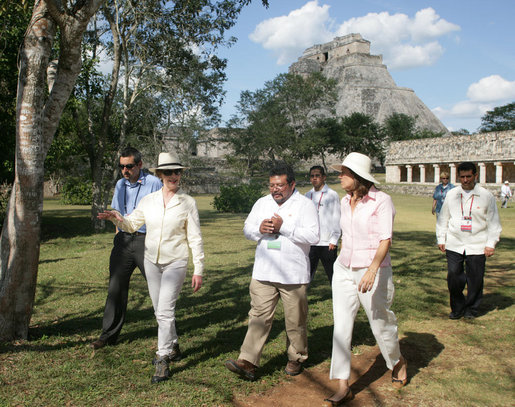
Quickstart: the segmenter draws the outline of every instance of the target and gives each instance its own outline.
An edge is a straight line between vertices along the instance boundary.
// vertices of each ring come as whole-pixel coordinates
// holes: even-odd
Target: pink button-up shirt
[[[353,214],[351,210],[350,201],[351,196],[348,194],[341,200],[341,215],[340,222],[342,233],[342,242],[341,251],[337,261],[347,267],[362,268],[369,267],[379,246],[380,241],[392,238],[393,226],[393,222],[395,214],[395,209],[391,198],[387,193],[377,190],[373,185],[366,196],[358,202]],[[379,267],[391,266],[391,261],[389,253],[388,253]]]

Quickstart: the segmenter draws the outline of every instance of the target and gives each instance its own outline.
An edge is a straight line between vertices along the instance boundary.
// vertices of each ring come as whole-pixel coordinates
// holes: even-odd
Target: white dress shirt
[[[195,275],[202,275],[204,267],[204,255],[198,211],[194,198],[184,193],[180,190],[176,192],[165,208],[162,189],[142,198],[135,210],[129,215],[125,216],[123,222],[115,221],[116,226],[130,233],[137,231],[145,223],[147,227],[147,233],[145,239],[145,258],[155,264],[168,264],[178,260],[189,259],[188,245],[191,248]]]
[[[509,186],[510,185],[502,185],[501,190],[501,197],[511,197],[512,195],[511,190]]]
[[[315,246],[329,246],[329,244],[337,245],[341,235],[340,224],[340,199],[338,193],[325,184],[318,192],[313,188],[304,195],[313,202],[318,211],[320,228],[320,238],[319,243]]]
[[[256,249],[252,278],[257,280],[285,284],[306,284],[310,282],[310,270],[309,253],[311,245],[317,244],[319,240],[319,224],[317,211],[313,203],[308,199],[295,190],[288,200],[279,206],[270,195],[260,198],[254,205],[244,224],[244,234],[247,239],[258,242]],[[278,234],[273,235],[260,233],[259,229],[263,220],[270,218],[276,213],[283,219],[283,223]]]
[[[473,190],[469,194],[465,194],[461,186],[456,187],[448,192],[438,219],[436,227],[436,232],[438,244],[445,244],[446,249],[462,254],[465,253],[469,255],[479,255],[484,254],[485,247],[489,247],[494,248],[499,239],[501,231],[499,216],[494,196],[486,189],[476,184]],[[472,231],[470,232],[461,230],[463,216],[469,216],[469,212],[472,219]]]

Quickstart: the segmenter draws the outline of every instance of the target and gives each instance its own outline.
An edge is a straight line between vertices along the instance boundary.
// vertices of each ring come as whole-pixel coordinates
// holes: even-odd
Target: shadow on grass
[[[90,210],[86,208],[74,209],[63,207],[63,210],[45,210],[43,213],[41,229],[41,241],[44,242],[58,238],[66,238],[68,239],[79,236],[90,236],[96,233],[92,227],[90,220]],[[109,223],[105,230],[114,233],[114,227],[109,221]]]
[[[433,334],[416,332],[406,332],[405,337],[400,340],[400,344],[401,352],[406,359],[408,364],[408,382],[419,373],[419,371],[425,368],[443,351],[444,347]],[[382,377],[388,370],[381,354],[378,354],[375,360],[366,373],[361,375],[357,381],[351,386],[355,395],[365,389],[370,389],[370,385]]]
[[[479,316],[484,315],[490,312],[498,310],[502,310],[511,307],[514,303],[513,297],[504,295],[498,292],[489,293],[484,295],[479,308]]]

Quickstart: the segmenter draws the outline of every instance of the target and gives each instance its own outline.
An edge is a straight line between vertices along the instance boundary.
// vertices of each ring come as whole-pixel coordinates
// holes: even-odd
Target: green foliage
[[[416,120],[414,117],[401,113],[394,113],[386,118],[383,124],[383,129],[388,140],[391,141],[397,141],[414,139],[416,131]]]
[[[66,204],[75,205],[88,205],[92,203],[92,182],[88,179],[77,177],[69,177],[64,184],[61,191],[61,197],[62,203]]]
[[[470,135],[470,132],[466,129],[462,128],[458,130],[456,130],[451,132],[451,135],[456,136],[466,135]]]
[[[12,186],[10,183],[4,182],[0,185],[0,225],[2,225],[6,215],[7,211],[8,202],[11,194]]]
[[[306,77],[290,74],[280,74],[274,80],[266,82],[264,87],[253,92],[249,91],[242,92],[238,103],[236,107],[238,112],[228,123],[229,130],[226,139],[230,144],[236,156],[244,158],[247,162],[250,173],[257,162],[261,159],[292,161],[300,159],[307,159],[320,154],[324,154],[324,150],[320,148],[321,140],[316,138],[319,134],[313,131],[317,122],[325,116],[332,114],[337,97],[333,80],[326,79],[322,74],[316,73]]]
[[[387,141],[396,141],[416,139],[441,137],[444,133],[442,132],[436,132],[430,129],[418,128],[416,126],[416,118],[402,113],[394,113],[386,118],[383,123],[382,130]]]
[[[214,197],[213,201],[213,205],[216,210],[220,212],[237,213],[249,213],[256,201],[263,196],[262,191],[262,186],[258,183],[252,182],[248,184],[242,184],[234,186],[228,185],[220,185],[220,194]]]
[[[0,5],[0,119],[0,127],[1,131],[0,144],[0,181],[6,180],[12,182],[14,178],[14,170],[16,127],[16,101],[18,74],[18,66],[19,48],[23,41],[24,34],[31,15],[32,3],[25,1],[22,3],[12,0]]]
[[[371,116],[361,113],[356,112],[343,118],[341,122],[343,128],[342,133],[343,136],[340,140],[339,144],[335,145],[334,151],[343,155],[355,151],[377,158],[382,162],[384,158],[383,142],[384,136],[380,126],[375,122]]]
[[[480,132],[502,131],[515,129],[515,102],[513,102],[508,104],[494,108],[492,111],[488,111],[482,118],[481,125],[479,129]]]

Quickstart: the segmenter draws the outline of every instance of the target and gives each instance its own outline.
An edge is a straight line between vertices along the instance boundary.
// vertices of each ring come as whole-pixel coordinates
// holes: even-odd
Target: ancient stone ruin
[[[478,169],[478,182],[484,186],[491,184],[501,185],[504,181],[515,182],[515,130],[493,132],[441,138],[433,138],[392,142],[389,146],[385,161],[386,169],[386,183],[424,184],[436,184],[440,182],[440,172],[445,171],[450,173],[450,183],[459,183],[456,170],[459,163],[466,161],[474,162]]]
[[[333,41],[308,48],[298,60],[290,66],[289,72],[301,75],[306,75],[316,72],[321,72],[325,76],[336,80],[338,84],[338,101],[336,107],[336,116],[343,117],[355,112],[363,113],[372,117],[379,123],[383,123],[386,118],[394,113],[402,113],[416,118],[416,124],[418,128],[448,134],[448,130],[430,110],[416,95],[412,89],[397,86],[382,61],[382,55],[370,55],[370,42],[362,38],[360,34],[350,34],[342,37],[336,37]]]

